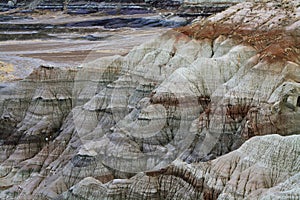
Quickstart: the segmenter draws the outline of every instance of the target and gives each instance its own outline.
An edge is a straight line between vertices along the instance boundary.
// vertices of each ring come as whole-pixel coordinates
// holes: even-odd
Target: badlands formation
[[[132,49],[126,56],[113,56],[87,62],[78,67],[64,68],[41,66],[25,79],[9,86],[0,88],[0,199],[197,199],[300,199],[300,193],[300,34],[300,1],[271,0],[242,2],[220,13],[187,26],[170,30],[157,38]]]

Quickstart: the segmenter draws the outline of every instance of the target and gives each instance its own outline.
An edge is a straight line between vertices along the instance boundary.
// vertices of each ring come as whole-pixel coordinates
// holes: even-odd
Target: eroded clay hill
[[[1,118],[0,129],[1,136],[0,199],[167,199],[296,199],[300,197],[299,183],[300,127],[300,42],[299,1],[285,1],[247,2],[235,5],[223,12],[187,27],[169,31],[156,39],[135,48],[127,55],[102,58],[73,69],[41,67],[24,80],[14,85],[0,89]]]

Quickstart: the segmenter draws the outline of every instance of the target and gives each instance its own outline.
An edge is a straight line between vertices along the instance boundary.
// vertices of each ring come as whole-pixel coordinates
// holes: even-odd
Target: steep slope
[[[7,199],[139,199],[143,198],[156,199],[184,199],[272,198],[278,195],[299,195],[297,178],[299,174],[299,151],[300,113],[299,20],[300,10],[298,1],[269,1],[271,2],[253,3],[249,2],[238,4],[221,13],[187,27],[169,31],[156,39],[133,49],[128,55],[108,57],[86,63],[76,69],[40,67],[30,76],[16,85],[0,89],[1,97],[1,133],[0,198]],[[286,137],[276,135],[264,136],[269,134],[294,135]]]
[[[300,194],[299,183],[299,166],[300,136],[290,136],[284,137],[277,135],[267,135],[269,136],[256,137],[252,138],[241,146],[239,149],[218,158],[212,161],[199,163],[190,164],[177,160],[166,168],[156,171],[141,173],[128,180],[124,180],[116,179],[106,184],[101,183],[100,181],[91,177],[87,177],[73,187],[66,193],[61,196],[62,199],[93,199],[97,198],[102,199],[139,199],[143,198],[148,199],[298,199]]]

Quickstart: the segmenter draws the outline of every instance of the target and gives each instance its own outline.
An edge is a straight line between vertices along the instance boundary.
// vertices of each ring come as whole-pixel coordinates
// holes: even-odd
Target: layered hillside
[[[278,135],[269,135],[267,136],[255,137],[243,144],[241,148],[226,155],[218,158],[210,162],[204,162],[188,164],[179,160],[174,161],[171,165],[165,168],[155,171],[138,174],[130,179],[115,179],[108,183],[104,184],[99,180],[92,177],[87,177],[74,186],[67,192],[61,195],[60,199],[168,199],[262,199],[299,199],[300,192],[299,171],[299,157],[300,143],[299,136],[290,136],[282,137]]]
[[[272,199],[296,199],[300,197],[299,185],[300,129],[300,1],[279,1],[246,2],[233,6],[223,12],[188,26],[171,30],[155,39],[133,49],[125,56],[113,56],[92,61],[75,68],[60,68],[41,66],[27,78],[15,84],[0,89],[0,156],[0,199]]]

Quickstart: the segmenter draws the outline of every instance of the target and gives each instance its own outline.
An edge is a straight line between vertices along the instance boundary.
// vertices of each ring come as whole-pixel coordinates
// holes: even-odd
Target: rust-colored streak
[[[300,42],[299,38],[295,35],[294,31],[288,31],[281,28],[274,29],[270,30],[258,29],[248,29],[244,26],[240,24],[218,23],[208,22],[204,23],[201,23],[178,28],[175,30],[190,37],[197,40],[201,40],[205,38],[213,40],[217,38],[222,35],[228,37],[232,38],[236,40],[242,44],[251,46],[255,48],[260,54],[260,58],[270,63],[271,62],[286,61],[288,60],[293,62],[300,63],[299,58],[300,46]]]

